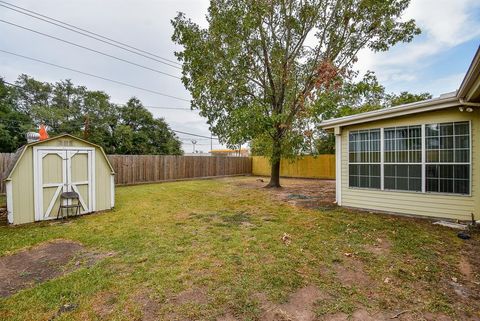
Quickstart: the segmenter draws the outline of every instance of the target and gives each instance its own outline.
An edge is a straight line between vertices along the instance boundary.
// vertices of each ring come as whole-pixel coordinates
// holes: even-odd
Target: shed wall
[[[35,219],[34,196],[33,165],[33,150],[32,146],[28,146],[24,152],[11,176],[12,180],[12,185],[13,213],[14,224],[21,224],[33,222]],[[100,148],[95,147],[95,207],[96,211],[111,209],[111,170],[103,153]],[[59,137],[59,139],[54,139],[34,146],[48,147],[51,146],[66,146],[93,147],[89,144],[69,137]]]
[[[28,147],[19,161],[15,170],[12,174],[12,186],[13,212],[14,210],[13,216],[14,224],[21,224],[33,222],[35,217],[34,202],[33,164],[33,155],[32,148]]]
[[[471,220],[471,213],[475,214],[476,219],[480,219],[480,192],[479,188],[480,170],[479,147],[480,111],[476,109],[472,113],[460,112],[457,107],[444,110],[424,113],[380,121],[373,122],[342,128],[342,156],[341,169],[342,173],[341,186],[341,202],[342,206],[352,207],[396,213],[464,220]],[[471,151],[472,157],[471,196],[399,191],[385,191],[369,189],[349,188],[349,175],[348,142],[349,132],[353,130],[436,123],[456,121],[471,121]]]

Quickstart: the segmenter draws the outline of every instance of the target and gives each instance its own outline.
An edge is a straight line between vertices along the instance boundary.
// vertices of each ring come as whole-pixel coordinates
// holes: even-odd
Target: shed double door
[[[65,148],[45,148],[34,148],[34,180],[35,220],[38,221],[56,218],[60,204],[60,195],[64,192],[78,192],[81,206],[80,211],[81,214],[95,211],[94,179],[95,175],[95,149],[86,147],[82,148],[71,147]]]

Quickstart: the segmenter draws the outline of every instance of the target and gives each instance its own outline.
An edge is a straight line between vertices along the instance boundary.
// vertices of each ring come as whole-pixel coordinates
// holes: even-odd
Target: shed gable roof
[[[27,148],[33,146],[37,146],[48,142],[67,137],[92,146],[100,149],[113,175],[114,170],[109,160],[102,147],[98,145],[77,137],[70,134],[61,134],[56,136],[40,141],[29,143],[21,147],[16,151],[12,160],[4,175],[5,179],[3,180],[10,180],[12,175],[16,168],[18,163],[20,162]]]

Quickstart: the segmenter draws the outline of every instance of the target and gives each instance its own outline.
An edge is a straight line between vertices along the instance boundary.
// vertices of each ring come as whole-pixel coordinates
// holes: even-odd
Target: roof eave
[[[457,96],[458,97],[463,99],[466,98],[475,82],[478,78],[480,74],[480,45],[476,53],[462,82],[458,91]]]
[[[434,99],[395,107],[388,108],[341,118],[334,119],[320,123],[320,127],[326,130],[338,127],[348,126],[363,123],[395,117],[414,114],[422,112],[447,108],[461,105],[457,97],[450,97],[446,98]]]

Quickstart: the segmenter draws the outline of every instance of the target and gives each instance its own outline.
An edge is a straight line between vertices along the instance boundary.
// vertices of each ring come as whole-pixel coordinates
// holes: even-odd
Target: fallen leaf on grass
[[[285,233],[284,233],[281,239],[284,244],[288,246],[291,242],[291,236],[289,234]]]

